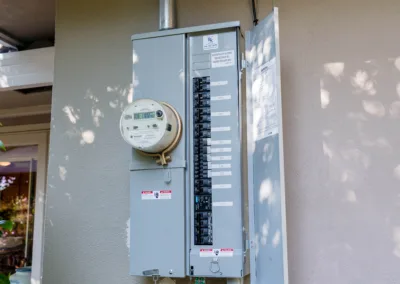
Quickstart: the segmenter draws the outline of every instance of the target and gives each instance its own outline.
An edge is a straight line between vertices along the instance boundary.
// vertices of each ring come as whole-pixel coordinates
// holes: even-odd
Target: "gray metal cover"
[[[158,166],[153,159],[141,155],[132,151],[131,180],[130,260],[130,275],[143,275],[150,270],[158,270],[159,276],[180,277],[186,277],[185,266],[186,257],[185,232],[185,135],[184,131],[182,140],[172,154],[173,162],[166,167]],[[134,99],[149,98],[160,101],[164,101],[174,106],[184,122],[186,118],[185,82],[184,78],[185,66],[185,35],[175,35],[167,37],[155,38],[133,41],[133,73]],[[142,191],[156,191],[171,190],[171,199],[159,199],[156,192],[153,199],[143,199]]]
[[[201,32],[208,32],[214,30],[219,30],[233,28],[237,28],[241,25],[239,21],[234,21],[232,22],[218,23],[214,24],[198,26],[190,27],[160,31],[150,32],[148,33],[136,34],[131,37],[132,40],[161,37],[174,35],[194,33]]]
[[[251,250],[251,284],[279,283],[288,284],[286,228],[285,189],[282,126],[282,108],[281,99],[278,11],[276,8],[273,13],[263,20],[251,31],[246,33],[247,87],[248,151],[249,177],[249,207]]]
[[[217,31],[210,31],[188,35],[189,47],[188,55],[189,59],[188,67],[190,71],[189,77],[190,87],[189,94],[190,98],[189,117],[193,117],[193,77],[210,76],[211,84],[211,113],[231,113],[228,115],[211,116],[211,165],[216,166],[229,165],[230,168],[217,168],[212,170],[213,175],[223,172],[230,172],[230,176],[212,176],[212,185],[230,185],[232,188],[213,188],[212,193],[213,207],[212,211],[213,221],[213,246],[194,246],[194,228],[191,224],[191,238],[190,265],[194,276],[217,277],[233,277],[238,278],[244,276],[244,257],[246,252],[243,228],[244,224],[243,219],[242,182],[240,131],[239,93],[238,32],[236,28],[231,28]],[[205,257],[200,253],[200,249],[212,249],[218,249],[226,248],[235,250],[232,257]],[[228,66],[219,66],[212,60],[219,54],[230,54],[232,59]],[[209,34],[215,37],[218,43],[211,49],[204,48],[204,42]],[[194,207],[193,183],[191,183],[191,221],[194,217],[193,205]],[[229,156],[231,160],[220,161],[212,160],[221,156]],[[190,181],[193,181],[193,162],[190,158]],[[213,152],[228,148],[230,152]],[[193,145],[193,137],[190,136],[189,144]],[[218,264],[211,262],[218,258]],[[214,144],[220,142],[226,142],[222,145]],[[189,124],[193,128],[193,120]],[[227,128],[231,130],[218,131]],[[226,144],[227,140],[231,143]]]

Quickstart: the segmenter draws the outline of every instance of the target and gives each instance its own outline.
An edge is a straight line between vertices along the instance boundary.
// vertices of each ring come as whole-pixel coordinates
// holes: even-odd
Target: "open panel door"
[[[282,118],[279,42],[278,9],[276,7],[273,12],[250,31],[246,33],[247,89],[247,99],[249,182],[249,222],[251,254],[250,253],[251,284],[288,284],[286,226],[284,162],[283,155]]]

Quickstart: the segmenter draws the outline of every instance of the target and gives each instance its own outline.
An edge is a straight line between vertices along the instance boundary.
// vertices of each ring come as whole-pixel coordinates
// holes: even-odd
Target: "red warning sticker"
[[[158,191],[142,191],[141,194],[141,199],[144,200],[154,200],[167,199],[171,199],[172,197],[172,190],[162,190]]]
[[[222,248],[220,249],[200,249],[200,257],[233,257],[234,251],[234,249],[232,248]]]

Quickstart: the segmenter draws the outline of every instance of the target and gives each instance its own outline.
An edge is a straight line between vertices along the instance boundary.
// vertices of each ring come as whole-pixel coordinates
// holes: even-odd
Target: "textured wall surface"
[[[400,191],[400,152],[397,148],[400,142],[400,55],[397,28],[400,23],[400,3],[396,0],[375,1],[371,0],[325,0],[280,0],[281,47],[288,231],[289,275],[291,284],[387,284],[400,283]],[[59,0],[57,5],[55,79],[49,169],[44,267],[44,284],[99,283],[145,283],[144,279],[129,277],[126,226],[129,216],[129,146],[120,138],[118,126],[121,111],[131,96],[131,34],[157,30],[158,0],[89,1]],[[179,0],[179,27],[235,20],[241,20],[244,31],[252,25],[249,0]],[[260,1],[260,18],[270,12],[270,1]]]

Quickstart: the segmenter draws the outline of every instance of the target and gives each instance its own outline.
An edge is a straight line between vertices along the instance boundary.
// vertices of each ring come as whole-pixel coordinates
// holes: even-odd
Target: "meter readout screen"
[[[153,110],[152,112],[148,112],[134,113],[134,120],[148,119],[155,118],[155,113]]]

